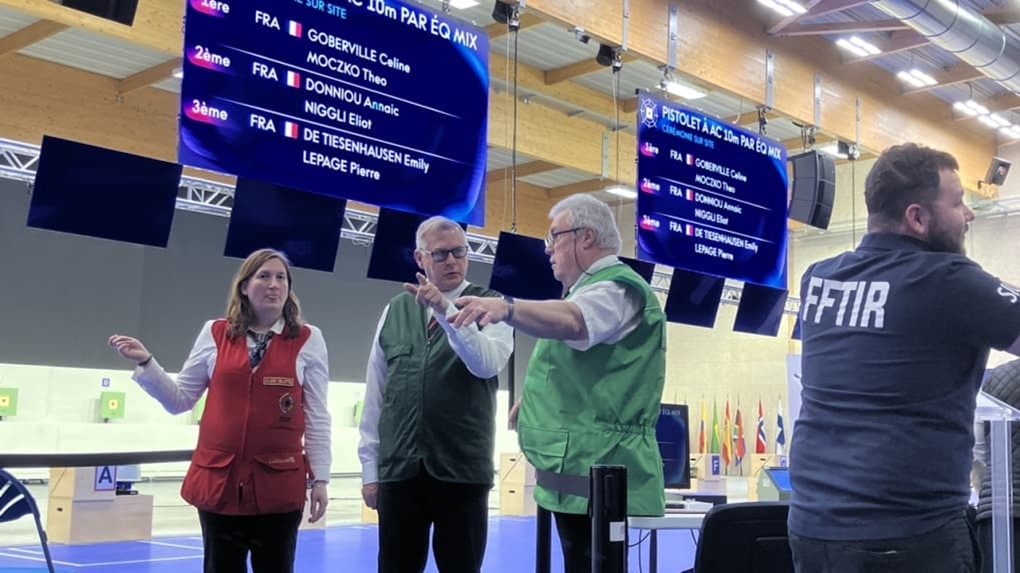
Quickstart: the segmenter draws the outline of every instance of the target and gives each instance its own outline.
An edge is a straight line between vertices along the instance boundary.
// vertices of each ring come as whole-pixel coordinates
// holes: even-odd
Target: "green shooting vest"
[[[574,350],[562,341],[541,339],[537,342],[528,367],[517,426],[519,443],[523,453],[536,469],[574,476],[588,476],[592,464],[624,465],[627,469],[627,513],[633,516],[662,516],[665,509],[663,468],[655,432],[665,378],[665,320],[658,300],[645,280],[624,263],[617,262],[580,280],[572,292],[599,281],[614,281],[641,294],[645,305],[639,316],[642,320],[633,331],[616,344],[599,344],[585,351]],[[535,486],[536,504],[551,511],[578,514],[588,513],[587,498]]]
[[[391,300],[386,319],[379,335],[379,342],[386,360],[386,380],[379,423],[379,446],[378,473],[380,482],[402,481],[415,477],[423,463],[429,474],[439,480],[456,483],[491,485],[494,479],[495,413],[498,378],[481,379],[473,375],[450,346],[444,330],[437,325],[430,340],[426,335],[428,308],[417,303],[412,295],[402,292]],[[470,283],[463,292],[462,296],[500,296]]]

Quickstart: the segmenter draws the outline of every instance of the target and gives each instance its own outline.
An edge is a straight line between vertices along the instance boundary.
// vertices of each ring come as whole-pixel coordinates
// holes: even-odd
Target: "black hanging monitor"
[[[167,247],[180,183],[182,167],[176,164],[46,135],[43,139],[27,219],[29,227],[156,247]]]
[[[770,336],[776,336],[781,324],[789,291],[748,283],[744,283],[733,328],[734,331]]]
[[[295,267],[331,272],[334,268],[346,209],[346,200],[331,196],[312,193],[253,179],[239,177],[236,184],[224,254],[230,257],[246,258],[251,252],[261,248],[273,248],[284,252]]]
[[[710,328],[714,326],[725,282],[725,278],[679,269],[674,269],[664,311],[668,321],[677,323]]]
[[[420,224],[426,220],[428,216],[415,213],[385,208],[381,208],[378,215],[367,273],[367,278],[391,281],[417,283],[416,273],[421,271],[414,258],[417,230]],[[458,223],[466,232],[466,224]]]
[[[506,295],[528,300],[545,300],[562,298],[563,286],[554,276],[549,261],[549,257],[545,252],[544,240],[504,231],[500,233],[490,279],[489,288]]]
[[[627,257],[620,256],[619,259],[623,262],[627,264],[636,272],[650,284],[651,284],[655,269],[655,263],[643,260]]]

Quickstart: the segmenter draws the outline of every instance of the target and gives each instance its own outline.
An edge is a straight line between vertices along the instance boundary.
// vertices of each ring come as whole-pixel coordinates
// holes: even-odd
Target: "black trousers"
[[[992,521],[990,518],[978,521],[976,525],[977,536],[982,556],[982,573],[993,573],[993,542]],[[1017,560],[1020,555],[1020,520],[1013,518],[1013,558],[1014,570],[1018,564]]]
[[[253,573],[292,573],[297,541],[297,535],[302,515],[301,511],[287,513],[244,516],[223,515],[198,510],[204,543],[204,573],[247,573],[247,559],[250,551]]]
[[[479,573],[483,562],[487,538],[489,485],[448,483],[437,480],[422,468],[417,476],[409,480],[379,484],[378,494],[379,542],[378,569],[380,573],[421,573],[427,564],[430,528],[432,531],[432,550],[439,573]]]
[[[592,569],[592,519],[586,514],[574,514],[553,512],[562,550],[564,563],[564,573],[590,573]]]
[[[916,536],[884,540],[854,541],[826,541],[789,535],[796,573],[975,573],[979,571],[981,558],[973,525],[961,509],[961,516],[931,532]]]

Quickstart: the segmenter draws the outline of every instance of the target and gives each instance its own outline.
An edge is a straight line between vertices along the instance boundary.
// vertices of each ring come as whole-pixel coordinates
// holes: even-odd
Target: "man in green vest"
[[[513,347],[513,329],[505,323],[482,328],[474,324],[455,326],[447,319],[458,311],[452,301],[461,295],[491,297],[499,295],[466,281],[468,245],[463,229],[456,223],[440,216],[423,221],[418,230],[415,259],[424,274],[418,272],[418,284],[404,284],[405,291],[392,299],[383,312],[370,355],[366,378],[366,392],[360,425],[359,456],[362,462],[363,496],[366,505],[379,511],[379,572],[384,573],[411,573],[423,571],[427,562],[430,528],[435,561],[440,573],[478,573],[482,565],[487,538],[488,494],[494,479],[495,418],[497,375],[506,366]]]
[[[546,247],[555,277],[565,285],[566,296],[560,301],[529,301],[461,296],[456,303],[462,310],[452,321],[455,326],[474,323],[486,328],[502,322],[539,339],[528,367],[522,398],[510,413],[511,424],[516,423],[521,449],[537,471],[536,502],[555,516],[567,573],[591,571],[591,521],[588,515],[588,472],[593,464],[610,464],[627,466],[628,515],[662,516],[665,508],[663,471],[655,433],[664,383],[665,363],[665,321],[660,303],[644,279],[618,258],[621,241],[612,213],[606,204],[585,193],[568,197],[553,207]]]

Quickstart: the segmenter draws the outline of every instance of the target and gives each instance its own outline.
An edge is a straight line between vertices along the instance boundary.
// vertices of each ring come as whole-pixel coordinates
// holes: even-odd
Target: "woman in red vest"
[[[284,573],[292,571],[298,530],[310,481],[310,521],[317,521],[325,513],[330,465],[330,418],[327,408],[328,362],[326,347],[320,329],[304,323],[293,289],[289,262],[282,253],[264,248],[247,257],[231,284],[226,318],[206,322],[175,382],[139,340],[116,334],[108,342],[125,358],[138,363],[133,378],[173,415],[191,410],[207,388],[208,394],[200,424],[198,442],[181,489],[182,498],[197,508],[203,533],[205,573],[245,572],[249,551],[254,573]]]

